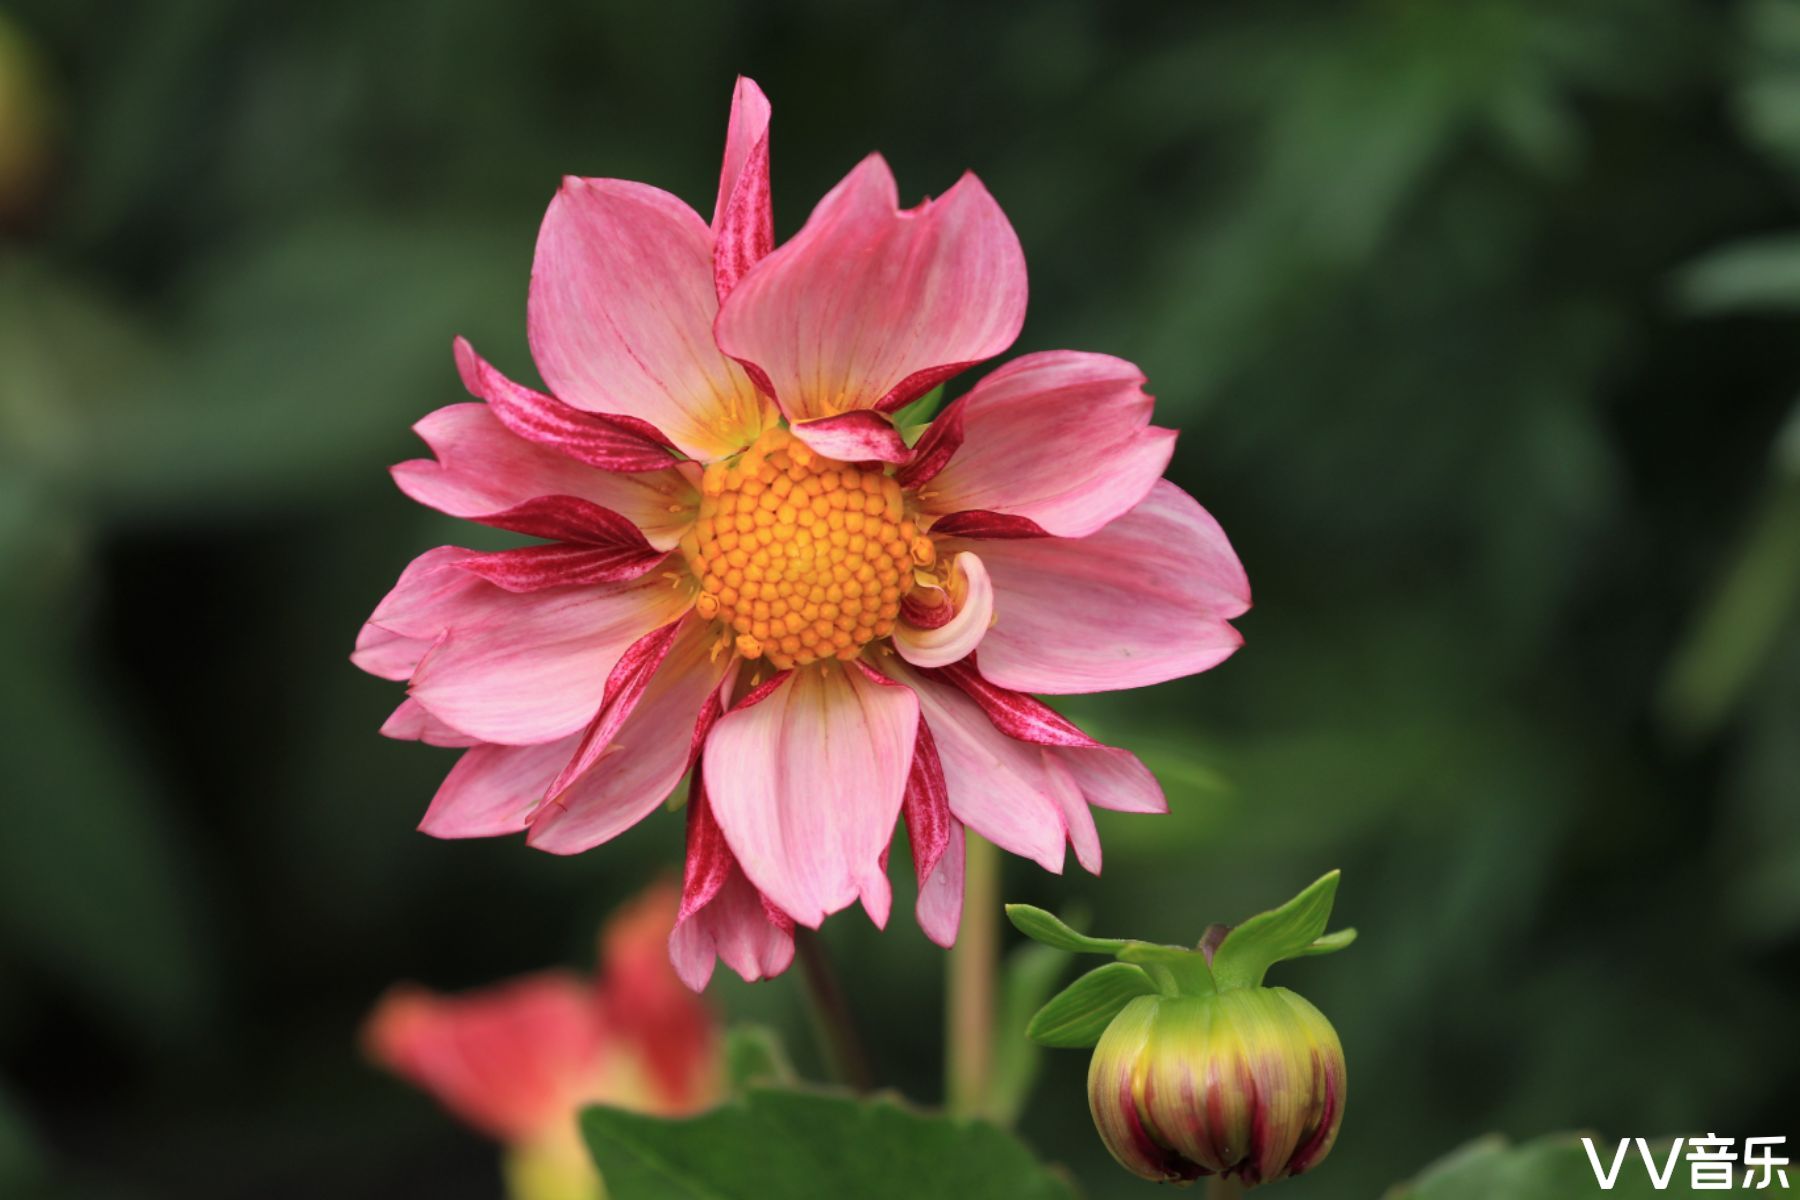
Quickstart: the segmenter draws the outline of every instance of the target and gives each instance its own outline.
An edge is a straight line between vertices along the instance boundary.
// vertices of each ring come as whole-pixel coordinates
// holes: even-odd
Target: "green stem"
[[[1238,1181],[1220,1176],[1209,1177],[1206,1193],[1207,1200],[1236,1200],[1246,1194],[1246,1189]]]
[[[957,941],[950,954],[947,988],[947,1107],[954,1116],[984,1116],[991,1102],[1000,903],[1000,856],[996,847],[967,830],[963,914]]]
[[[813,930],[798,926],[795,930],[795,944],[820,1046],[835,1079],[859,1093],[866,1093],[873,1089],[873,1074],[843,991],[821,937]]]

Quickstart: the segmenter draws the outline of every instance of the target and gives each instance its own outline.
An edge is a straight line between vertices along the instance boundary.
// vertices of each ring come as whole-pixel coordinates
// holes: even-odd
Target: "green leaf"
[[[1635,1141],[1627,1149],[1612,1190],[1602,1193],[1586,1148],[1578,1135],[1557,1135],[1514,1146],[1495,1134],[1464,1146],[1425,1169],[1413,1180],[1389,1190],[1384,1200],[1584,1200],[1604,1194],[1615,1200],[1652,1200],[1656,1198],[1695,1196],[1684,1146],[1666,1188],[1657,1189],[1652,1182]],[[1605,1173],[1612,1170],[1617,1143],[1596,1137],[1593,1148]],[[1666,1168],[1672,1144],[1666,1139],[1649,1143],[1659,1173]]]
[[[1703,315],[1733,312],[1792,312],[1800,309],[1800,234],[1787,233],[1744,240],[1712,251],[1686,267],[1676,278],[1676,296],[1681,305],[1692,313]]]
[[[1042,1055],[1042,1048],[1023,1033],[1034,1013],[1045,1003],[1074,958],[1071,951],[1028,942],[1009,953],[1003,971],[1001,1001],[995,1045],[994,1067],[986,1113],[1003,1126],[1011,1128],[1026,1104]]]
[[[900,409],[895,413],[893,418],[896,425],[903,429],[913,426],[923,427],[936,417],[942,406],[944,394],[944,385],[940,384],[923,396]]]
[[[1061,1048],[1082,1048],[1094,1045],[1119,1011],[1134,998],[1158,993],[1158,987],[1141,967],[1122,961],[1101,966],[1080,977],[1042,1007],[1031,1020],[1026,1031],[1028,1037],[1043,1045]]]
[[[1356,940],[1358,933],[1354,927],[1348,927],[1319,937],[1299,952],[1295,957],[1315,956],[1333,953],[1346,948]]]
[[[1303,954],[1325,933],[1339,880],[1339,871],[1329,872],[1282,906],[1252,917],[1231,930],[1212,957],[1213,974],[1221,988],[1258,986],[1270,965]]]
[[[588,1108],[581,1117],[585,1137],[613,1200],[839,1200],[910,1200],[931,1195],[959,1200],[1074,1200],[1075,1192],[1060,1175],[1036,1160],[1023,1144],[994,1125],[921,1112],[890,1096],[859,1099],[831,1093],[751,1088],[745,1096],[694,1118],[671,1120],[602,1107]]]
[[[1113,955],[1131,943],[1124,939],[1104,939],[1090,937],[1079,933],[1047,911],[1026,904],[1008,904],[1005,909],[1009,920],[1024,935],[1042,944],[1074,952]]]
[[[797,1077],[779,1035],[767,1026],[746,1023],[734,1026],[727,1033],[725,1043],[727,1074],[733,1094],[740,1094],[752,1086],[761,1084],[782,1086],[793,1084]]]

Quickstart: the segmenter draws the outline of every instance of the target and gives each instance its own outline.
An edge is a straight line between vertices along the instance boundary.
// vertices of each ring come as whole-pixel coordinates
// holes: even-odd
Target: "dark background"
[[[574,861],[503,842],[441,844],[412,831],[452,754],[376,736],[399,691],[346,663],[355,628],[412,554],[468,533],[399,496],[383,468],[420,452],[409,422],[461,396],[449,350],[458,332],[525,379],[524,298],[536,227],[562,173],[646,179],[709,210],[734,74],[753,74],[771,96],[778,234],[870,148],[887,153],[909,202],[975,168],[1014,220],[1032,268],[1032,312],[1017,349],[1093,348],[1139,361],[1181,441],[1172,473],[1224,522],[1257,592],[1241,654],[1204,677],[1067,707],[1095,730],[1140,750],[1166,780],[1172,817],[1103,817],[1104,879],[1008,863],[1007,898],[1087,908],[1098,931],[1186,942],[1343,867],[1339,919],[1364,931],[1353,952],[1280,969],[1337,1022],[1354,1083],[1334,1158],[1284,1197],[1364,1197],[1480,1132],[1793,1134],[1800,1076],[1800,482],[1800,5],[1522,0],[1086,5],[323,2],[24,0],[0,18],[0,792],[0,1193],[114,1197],[494,1196],[493,1153],[356,1055],[356,1022],[393,979],[463,988],[557,961],[583,966],[604,912],[679,859],[680,821],[666,816]],[[904,889],[887,935],[848,913],[826,926],[886,1082],[937,1099],[943,957],[911,925]],[[1021,1128],[1100,1196],[1146,1194],[1104,1159],[1085,1113],[1082,1054],[1053,1053]],[[796,979],[750,988],[725,978],[710,993],[723,1013],[777,1023],[809,1061]]]

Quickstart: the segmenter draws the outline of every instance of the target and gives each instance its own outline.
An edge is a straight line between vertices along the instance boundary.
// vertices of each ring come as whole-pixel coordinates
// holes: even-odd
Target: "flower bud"
[[[1332,1026],[1312,1004],[1285,988],[1244,987],[1201,995],[1143,995],[1129,1002],[1112,1020],[1098,1041],[1088,1076],[1090,1108],[1100,1134],[1113,1156],[1132,1173],[1154,1181],[1190,1182],[1203,1175],[1237,1176],[1247,1187],[1302,1173],[1326,1157],[1339,1130],[1345,1095],[1345,1064],[1341,1044]]]

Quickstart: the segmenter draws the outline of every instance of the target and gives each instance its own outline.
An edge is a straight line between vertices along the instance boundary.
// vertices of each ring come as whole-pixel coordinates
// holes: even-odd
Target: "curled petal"
[[[792,425],[791,432],[813,450],[826,457],[848,462],[904,462],[911,453],[890,419],[869,409],[852,411]]]
[[[447,724],[490,743],[530,744],[557,740],[586,726],[600,705],[606,677],[628,648],[644,634],[675,619],[691,605],[690,595],[656,575],[626,583],[519,595],[480,582],[481,591],[440,615],[447,624],[412,676],[411,695]]]
[[[926,668],[942,667],[964,658],[975,650],[988,630],[994,618],[994,597],[988,575],[979,557],[967,550],[956,555],[950,568],[956,575],[951,592],[961,597],[955,604],[955,615],[946,622],[932,627],[913,625],[903,622],[894,628],[893,645],[900,655],[913,665]],[[951,602],[947,595],[940,607]]]
[[[1169,463],[1176,433],[1148,425],[1154,400],[1143,391],[1144,375],[1131,363],[1105,355],[1057,351],[1023,356],[995,370],[952,406],[950,429],[927,450],[934,460],[953,437],[960,443],[920,496],[930,511],[949,514],[969,510],[1025,518],[1053,537],[1082,537],[1095,532],[1142,501]]]
[[[1148,685],[1210,669],[1234,652],[1243,640],[1228,622],[1248,609],[1251,595],[1243,570],[1219,525],[1192,498],[1165,480],[1131,511],[1089,537],[983,542],[980,551],[991,578],[1000,620],[982,641],[981,674],[998,685],[1024,692],[1059,694],[1107,691]]]
[[[772,108],[756,82],[740,75],[735,86],[712,228],[715,236],[714,269],[716,292],[721,303],[748,269],[774,248],[770,175],[769,128]]]
[[[600,711],[583,736],[580,748],[550,788],[551,800],[534,816],[528,842],[536,848],[559,854],[579,853],[611,839],[650,815],[675,788],[690,766],[688,739],[683,735],[707,705],[729,664],[714,658],[707,623],[691,617],[647,636],[634,647],[633,661],[614,668]]]
[[[893,175],[878,154],[865,159],[818,204],[803,230],[746,274],[722,307],[715,330],[720,348],[744,364],[795,423],[857,409],[893,412],[961,369],[999,353],[1016,338],[1025,312],[1026,274],[1019,241],[999,207],[978,180],[967,174],[941,197],[908,211],[899,211]]]
[[[489,404],[465,403],[439,409],[415,424],[414,429],[433,451],[435,459],[410,460],[391,468],[396,483],[410,498],[452,516],[515,528],[494,515],[515,512],[546,497],[571,497],[618,515],[637,527],[659,549],[671,549],[692,522],[698,509],[698,491],[678,467],[627,474],[598,470],[517,436],[503,425]]]
[[[716,350],[710,331],[719,306],[713,276],[713,232],[690,208],[666,192],[629,181],[569,178],[552,201],[540,231],[528,304],[528,330],[533,356],[552,393],[579,409],[637,417],[658,428],[689,456],[709,461],[740,450],[760,433],[764,409],[743,371]]]
[[[890,894],[880,863],[898,817],[913,754],[919,707],[910,689],[874,683],[859,670],[828,666],[795,671],[754,702],[748,698],[719,721],[707,739],[706,760],[730,766],[710,773],[707,785],[714,811],[732,849],[751,882],[794,920],[812,926],[861,897],[873,916]]]
[[[587,465],[607,471],[630,472],[666,469],[675,463],[668,438],[646,421],[618,414],[589,413],[513,382],[479,356],[465,338],[457,337],[452,347],[463,384],[472,395],[487,401],[495,417],[513,434]]]

